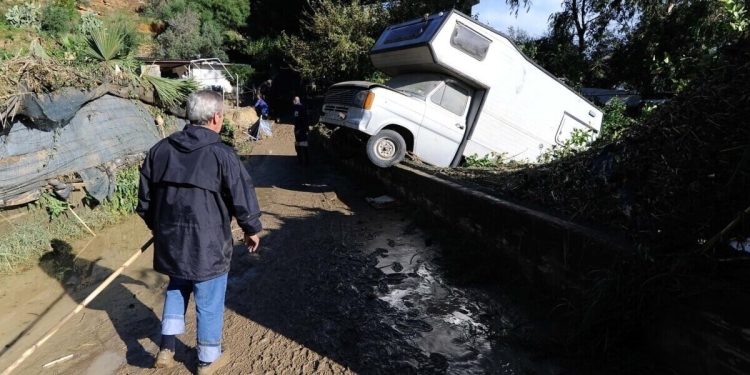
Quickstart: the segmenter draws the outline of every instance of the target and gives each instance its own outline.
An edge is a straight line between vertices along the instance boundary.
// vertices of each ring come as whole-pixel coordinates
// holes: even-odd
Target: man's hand
[[[251,235],[245,234],[244,239],[245,245],[246,245],[249,252],[253,253],[257,251],[259,246],[260,240],[259,236],[257,234]]]

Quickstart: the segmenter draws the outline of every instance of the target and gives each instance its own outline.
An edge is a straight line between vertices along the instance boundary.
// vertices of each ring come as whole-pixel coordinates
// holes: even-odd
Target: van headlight
[[[358,106],[364,109],[369,110],[372,106],[375,96],[373,92],[368,90],[364,90],[357,93],[355,97],[355,100]]]
[[[360,91],[356,94],[355,99],[355,101],[359,107],[362,107],[363,106],[366,99],[369,91],[365,90],[364,91]]]

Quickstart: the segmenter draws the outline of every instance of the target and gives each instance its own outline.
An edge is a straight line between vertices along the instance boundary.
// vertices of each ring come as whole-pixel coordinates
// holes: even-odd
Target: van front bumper
[[[337,105],[331,105],[327,104],[323,106],[323,112],[319,120],[320,122],[331,125],[341,126],[358,130],[364,130],[372,117],[370,111],[359,108],[346,107]]]

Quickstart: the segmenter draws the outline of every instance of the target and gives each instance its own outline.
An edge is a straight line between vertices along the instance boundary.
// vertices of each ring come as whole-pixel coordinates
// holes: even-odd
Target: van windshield
[[[401,92],[424,99],[444,80],[444,77],[436,74],[407,74],[394,77],[384,84],[387,86]]]

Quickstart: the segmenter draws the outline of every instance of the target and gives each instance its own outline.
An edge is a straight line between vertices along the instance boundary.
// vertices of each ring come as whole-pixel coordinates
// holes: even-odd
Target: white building
[[[148,60],[142,59],[145,65],[141,66],[141,71],[151,75],[164,76],[167,71],[179,78],[190,78],[197,82],[200,88],[215,89],[219,89],[225,93],[234,93],[238,83],[236,78],[232,76],[227,67],[234,64],[224,63],[217,58],[210,58],[208,59],[184,60]]]

